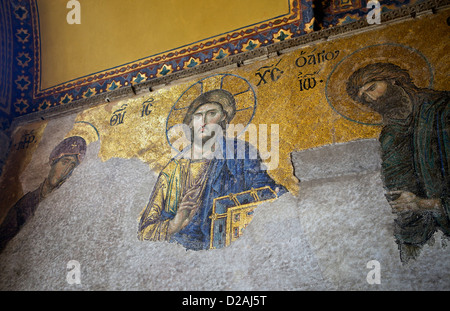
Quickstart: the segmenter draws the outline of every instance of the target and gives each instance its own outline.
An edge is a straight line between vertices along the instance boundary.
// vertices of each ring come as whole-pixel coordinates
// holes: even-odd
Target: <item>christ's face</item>
[[[412,102],[403,88],[394,84],[389,81],[373,81],[368,83],[367,83],[360,88],[358,95],[362,102],[369,107],[383,116],[383,118],[394,119],[405,119],[412,113]]]
[[[194,139],[201,139],[202,143],[206,142],[208,140],[213,137],[220,123],[224,121],[226,117],[221,105],[216,103],[206,103],[197,108],[197,110],[193,113],[192,118],[190,125]]]

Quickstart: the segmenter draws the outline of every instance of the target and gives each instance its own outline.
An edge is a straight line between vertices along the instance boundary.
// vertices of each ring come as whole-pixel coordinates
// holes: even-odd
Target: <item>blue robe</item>
[[[240,149],[238,144],[238,140],[228,141],[222,141],[222,154],[217,154],[212,160],[206,183],[201,199],[201,204],[189,224],[180,231],[171,236],[170,241],[179,243],[188,249],[199,250],[209,248],[210,244],[211,218],[213,200],[218,197],[241,192],[265,186],[270,186],[272,190],[279,189],[278,196],[288,191],[282,186],[276,183],[267,173],[262,166],[262,161],[254,148],[249,144],[245,142],[245,153],[239,153]],[[176,214],[177,206],[181,198],[178,197],[178,202],[173,202],[164,206],[160,220],[172,219]],[[175,189],[182,188],[173,184],[182,181],[176,180],[176,175],[166,171],[164,174],[168,179],[167,184],[171,185]],[[187,151],[185,151],[170,161],[176,161]],[[143,218],[150,213],[148,210],[152,206],[148,206],[146,211],[143,214]],[[141,221],[140,231],[146,226],[145,221]],[[169,199],[163,202],[169,202]]]

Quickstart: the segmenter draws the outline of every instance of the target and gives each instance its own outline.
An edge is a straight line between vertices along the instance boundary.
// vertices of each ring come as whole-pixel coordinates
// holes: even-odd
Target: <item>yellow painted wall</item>
[[[216,1],[195,0],[191,1],[181,0],[135,0],[131,1],[115,0],[89,0],[81,1],[81,23],[69,25],[65,19],[70,10],[66,8],[67,0],[37,0],[41,43],[41,89],[45,89],[65,82],[176,48],[289,13],[289,0],[230,0],[217,5]]]

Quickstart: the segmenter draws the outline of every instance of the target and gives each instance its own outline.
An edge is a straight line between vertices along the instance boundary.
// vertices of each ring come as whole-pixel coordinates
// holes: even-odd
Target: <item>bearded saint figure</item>
[[[418,88],[413,83],[407,71],[392,63],[374,63],[359,69],[352,74],[347,83],[347,92],[353,99],[370,108],[382,116],[382,130],[379,137],[382,155],[382,173],[384,184],[388,191],[387,196],[393,212],[397,214],[394,235],[399,246],[401,262],[405,263],[418,257],[423,245],[431,239],[437,230],[441,230],[445,237],[450,237],[450,121],[449,92]]]

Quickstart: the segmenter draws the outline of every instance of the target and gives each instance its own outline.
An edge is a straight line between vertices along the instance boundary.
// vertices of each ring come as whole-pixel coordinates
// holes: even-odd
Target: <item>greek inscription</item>
[[[315,76],[318,72],[319,71],[312,73],[304,74],[301,72],[298,74],[299,86],[300,91],[307,91],[315,88],[318,82],[322,84],[323,80],[316,80]]]
[[[25,132],[22,136],[20,141],[14,145],[16,149],[17,150],[26,149],[31,145],[29,144],[35,143],[36,138],[35,138],[34,134],[34,130],[29,131],[31,132]]]
[[[121,124],[124,122],[124,118],[126,113],[127,104],[123,104],[120,108],[113,112],[113,114],[110,120],[110,126],[113,126]]]
[[[284,72],[282,71],[284,70],[279,69],[278,66],[280,64],[281,60],[280,60],[275,64],[273,64],[269,66],[264,66],[260,68],[259,68],[255,74],[256,77],[259,77],[259,81],[257,85],[258,87],[261,83],[266,84],[268,82],[265,78],[272,80],[270,81],[275,82],[279,80]],[[267,77],[266,75],[268,75],[268,78]]]
[[[316,53],[316,49],[315,48],[312,52],[307,55],[306,56],[307,52],[303,51],[301,53],[302,56],[298,57],[295,62],[296,66],[301,68],[305,66],[312,65],[320,64],[329,61],[333,60],[338,58],[340,51],[339,50],[331,51],[327,51],[323,50],[320,52]]]
[[[141,117],[148,116],[152,111],[151,109],[153,106],[154,99],[152,98],[150,98],[142,103],[143,107],[142,108]]]

